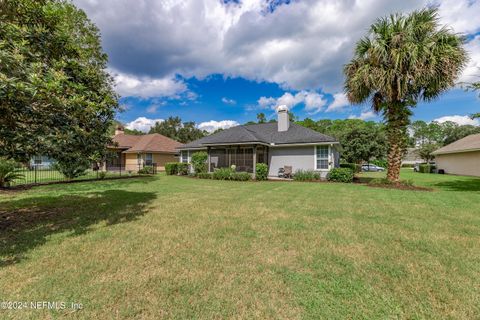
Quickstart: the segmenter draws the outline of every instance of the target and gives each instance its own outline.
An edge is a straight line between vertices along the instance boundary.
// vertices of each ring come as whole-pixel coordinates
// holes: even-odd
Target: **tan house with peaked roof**
[[[145,166],[155,166],[157,170],[164,171],[165,163],[177,161],[178,151],[175,149],[183,144],[159,134],[133,135],[125,134],[122,127],[115,129],[115,134],[113,138],[114,145],[109,148],[113,155],[107,160],[106,165],[107,169],[112,170],[137,171]]]
[[[439,149],[434,152],[436,159],[436,165],[438,170],[444,170],[445,173],[452,174],[474,176],[480,176],[480,134],[473,134],[450,144]]]

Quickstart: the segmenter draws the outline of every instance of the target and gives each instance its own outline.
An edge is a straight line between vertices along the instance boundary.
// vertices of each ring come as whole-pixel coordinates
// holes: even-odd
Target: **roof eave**
[[[480,148],[477,148],[473,149],[463,149],[459,150],[445,151],[435,151],[431,154],[436,155],[447,154],[460,153],[473,152],[480,151]]]

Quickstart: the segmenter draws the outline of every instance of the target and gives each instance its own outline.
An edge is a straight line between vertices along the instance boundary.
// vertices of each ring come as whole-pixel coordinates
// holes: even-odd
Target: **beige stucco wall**
[[[164,171],[165,167],[165,163],[170,162],[177,162],[178,160],[179,159],[172,154],[158,153],[153,153],[153,162],[157,164],[157,170],[162,171]],[[133,171],[137,171],[139,167],[137,159],[137,153],[126,153],[125,156],[125,166],[126,171],[131,170]],[[142,154],[142,158],[145,159],[145,154]]]
[[[437,168],[445,170],[445,173],[450,174],[464,175],[473,176],[480,176],[480,151],[473,152],[467,152],[437,155],[436,160]]]

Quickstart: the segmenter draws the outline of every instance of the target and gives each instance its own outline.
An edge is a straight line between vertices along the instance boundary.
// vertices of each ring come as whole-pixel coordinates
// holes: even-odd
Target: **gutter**
[[[473,152],[480,151],[480,148],[476,148],[474,149],[465,149],[449,151],[439,151],[441,152],[436,151],[431,154],[435,155],[449,154],[460,153]]]

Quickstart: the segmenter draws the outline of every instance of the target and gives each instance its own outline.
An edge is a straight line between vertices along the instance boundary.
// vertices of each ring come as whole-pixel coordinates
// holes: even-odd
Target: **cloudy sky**
[[[219,127],[227,127],[255,119],[257,112],[264,112],[269,119],[275,117],[274,106],[285,103],[299,118],[309,117],[316,120],[354,118],[381,120],[365,106],[350,106],[342,92],[343,81],[342,66],[352,58],[354,43],[365,34],[369,26],[376,18],[396,12],[407,12],[429,5],[438,5],[442,23],[449,25],[456,32],[468,36],[466,47],[472,59],[459,81],[480,81],[480,0],[456,0],[434,1],[407,0],[399,1],[377,0],[122,0],[74,0],[75,4],[84,10],[100,29],[104,49],[110,57],[109,68],[116,81],[124,112],[118,114],[118,119],[135,128],[146,131],[154,122],[169,116],[179,116],[186,121],[195,121],[202,129],[213,130]],[[452,120],[462,123],[478,123],[468,118],[469,114],[480,111],[480,101],[476,94],[458,89],[452,90],[433,103],[419,105],[415,110],[414,118],[429,121],[437,119],[441,121]]]

